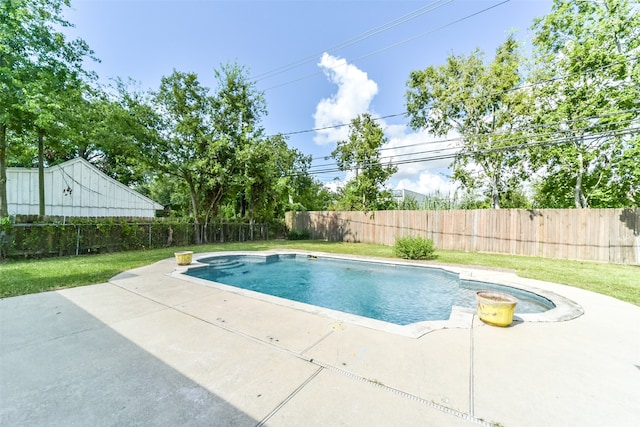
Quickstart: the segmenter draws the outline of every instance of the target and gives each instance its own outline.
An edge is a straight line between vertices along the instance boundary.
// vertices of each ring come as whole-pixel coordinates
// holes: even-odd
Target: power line
[[[497,92],[493,92],[479,96],[478,98],[485,98],[504,94],[524,89],[528,89],[545,84],[574,77],[582,74],[586,74],[619,65],[624,64],[623,60],[574,73],[568,73],[564,75],[528,83],[512,88]],[[349,122],[340,124],[317,128],[278,134],[276,135],[287,136],[313,132],[330,129],[336,129],[341,127],[350,126]],[[387,115],[382,117],[372,118],[375,121],[381,120],[387,118],[402,116],[409,113],[405,111],[406,112]],[[628,55],[627,60],[632,61],[640,59],[640,55],[632,56]]]
[[[298,67],[306,63],[317,60],[317,57],[325,52],[334,52],[353,45],[373,36],[398,26],[427,13],[435,10],[452,2],[454,0],[436,0],[436,1],[377,27],[375,27],[353,38],[339,44],[323,50],[323,51],[264,73],[254,76],[255,82],[269,78]]]
[[[450,146],[426,151],[384,156],[377,160],[381,163],[388,159],[390,161],[385,164],[397,165],[415,163],[453,158],[457,156],[472,156],[477,154],[488,153],[496,151],[504,151],[516,147],[527,148],[542,145],[557,145],[558,142],[563,143],[574,141],[576,137],[570,136],[553,138],[535,143],[526,143],[513,146],[497,147],[490,147],[479,150],[474,150],[461,153],[460,152],[445,154],[438,156],[429,156],[415,157],[416,155],[450,151],[459,148],[450,144]],[[583,138],[584,141],[590,141],[598,139],[605,136],[621,136],[629,134],[640,133],[640,129],[637,126],[640,122],[640,118],[632,118],[620,123],[628,122],[629,127],[633,124],[637,127],[631,127],[621,130],[607,130],[586,135]],[[337,166],[335,162],[313,166],[309,168],[308,173],[313,174],[343,172]],[[552,136],[558,132],[550,132],[548,133],[540,133],[516,135],[509,138],[501,139],[501,142],[518,141],[532,139],[547,138]],[[433,143],[454,142],[462,142],[464,138],[460,137],[437,141],[432,141]],[[574,132],[590,131],[594,126],[589,126],[581,128],[570,130]],[[414,157],[410,159],[391,161],[397,158],[410,156]],[[475,136],[487,138],[487,135],[479,135]],[[314,168],[325,168],[315,170]],[[363,168],[369,165],[362,165]]]
[[[465,16],[435,29],[422,33],[418,35],[393,44],[373,52],[371,52],[362,56],[358,57],[350,62],[354,62],[380,53],[406,43],[433,33],[466,20],[504,4],[509,2],[512,0],[503,0],[502,2]],[[289,85],[323,73],[321,70],[278,85],[272,86],[264,90],[265,92],[274,89]],[[341,64],[328,69],[333,69],[343,65]]]
[[[400,146],[393,146],[381,147],[378,151],[395,150],[401,150],[419,146],[457,142],[461,142],[466,138],[484,138],[505,135],[509,135],[515,133],[510,131],[497,131],[490,134],[471,134],[464,136],[442,139],[418,142],[413,144],[408,144]],[[640,112],[640,108],[631,109],[589,116],[583,116],[568,120],[564,120],[536,125],[530,125],[527,127],[533,130],[538,129],[550,128],[555,126],[566,125],[573,123],[584,121],[590,121],[618,116],[627,114]],[[540,133],[529,133],[514,138],[529,138],[554,135],[552,133],[544,134]],[[575,132],[587,131],[594,126],[580,128],[568,129],[564,131],[571,130]],[[330,156],[313,157],[312,160],[317,160],[321,159],[328,160]],[[629,125],[635,118],[616,122],[619,124],[629,122]],[[411,155],[417,152],[413,152],[402,155]],[[509,140],[509,138],[503,140]]]
[[[323,130],[332,129],[336,129],[342,127],[348,126],[352,123],[341,123],[343,124],[334,125],[318,128],[310,129],[279,134],[277,135],[286,136],[294,135],[298,134],[315,132]],[[392,114],[380,117],[372,118],[372,120],[376,121],[394,117],[402,116],[407,113],[399,113],[397,114]],[[275,136],[274,134],[270,136]]]
[[[380,53],[398,46],[425,36],[449,27],[466,20],[495,8],[511,1],[512,0],[503,0],[503,1],[494,5],[481,10],[469,15],[463,17],[434,29],[404,40],[365,55],[354,59],[353,61],[357,61]]]
[[[572,142],[575,139],[571,137],[565,137],[547,141],[543,141],[535,143],[525,143],[501,147],[494,147],[478,150],[461,153],[452,153],[435,156],[429,156],[418,158],[409,159],[387,163],[392,166],[396,166],[406,164],[426,162],[441,160],[452,159],[458,157],[469,157],[482,154],[488,154],[503,151],[513,151],[535,147],[549,147]],[[608,131],[585,137],[586,140],[596,140],[606,136],[611,137],[616,137],[640,133],[640,129],[635,128],[615,131]],[[311,175],[315,175],[351,171],[355,170],[355,168],[351,168],[344,171],[336,167],[330,168],[328,168],[311,172],[307,172]],[[290,176],[301,175],[298,173],[288,175]],[[368,167],[370,165],[364,165],[360,168]]]

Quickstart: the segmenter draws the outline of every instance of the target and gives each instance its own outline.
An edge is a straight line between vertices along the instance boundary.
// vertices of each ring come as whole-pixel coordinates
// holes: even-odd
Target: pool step
[[[245,264],[241,262],[236,260],[224,260],[222,261],[212,262],[210,263],[210,267],[214,268],[215,270],[222,271],[227,271],[236,269],[241,267]]]

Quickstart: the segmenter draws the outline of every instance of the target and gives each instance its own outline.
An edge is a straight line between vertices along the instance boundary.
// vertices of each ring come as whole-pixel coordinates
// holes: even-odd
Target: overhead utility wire
[[[525,143],[502,147],[493,147],[462,153],[457,153],[434,157],[411,159],[394,163],[397,164],[405,164],[451,158],[458,156],[468,157],[479,154],[485,154],[503,151],[513,151],[526,148],[535,147],[549,147],[557,145],[561,145],[573,141],[573,137],[565,137],[547,141],[542,141],[534,143]],[[594,134],[588,137],[585,137],[585,140],[596,140],[607,136],[610,137],[614,137],[640,133],[640,129],[624,129],[626,130],[606,131],[598,134]]]
[[[520,149],[540,146],[544,147],[549,146],[559,145],[572,142],[575,138],[570,136],[543,141],[530,143],[528,142],[509,146],[497,147],[490,147],[463,153],[457,153],[450,155],[450,157],[461,156],[472,156],[476,154],[484,154],[503,151],[511,151],[514,149]],[[584,136],[583,140],[589,141],[596,140],[606,137],[616,137],[640,133],[640,129],[636,128],[627,128],[625,129],[609,130]],[[397,164],[413,163],[423,161],[422,159],[412,159],[409,161],[402,161]],[[427,160],[432,160],[431,158],[427,158]]]
[[[425,157],[408,159],[395,162],[387,163],[393,166],[407,164],[425,162],[448,159],[463,156],[467,157],[479,154],[488,154],[493,152],[506,151],[513,151],[526,148],[535,147],[549,147],[557,145],[561,145],[573,141],[572,137],[556,138],[549,141],[542,141],[535,143],[525,143],[501,147],[494,147],[462,153],[456,153],[444,154],[437,156],[429,156]],[[640,133],[640,129],[633,128],[622,130],[606,131],[585,137],[586,140],[596,140],[605,136],[614,137]],[[310,175],[317,175],[330,173],[343,172],[341,169],[337,167],[328,167],[325,169],[306,172]],[[301,175],[301,173],[293,173],[288,176],[297,175]],[[370,165],[364,165],[360,168],[368,167]],[[357,168],[351,168],[347,170],[354,170]]]
[[[360,57],[353,59],[354,62],[363,59],[380,53],[398,46],[425,36],[440,30],[444,29],[471,18],[475,16],[488,11],[511,1],[512,0],[505,0],[501,2],[474,13],[466,16],[437,28],[412,37],[388,46]]]
[[[380,163],[386,160],[391,160],[396,158],[438,152],[447,151],[460,148],[457,146],[451,146],[455,142],[462,142],[467,136],[435,141],[432,143],[449,143],[448,146],[435,149],[408,153],[383,156],[379,159]],[[519,135],[515,135],[508,138],[501,139],[501,142],[518,141],[528,139],[535,139],[552,137],[558,132],[549,132],[545,133],[534,133]],[[314,165],[309,168],[309,172],[315,172],[311,169],[334,166],[336,162]],[[575,132],[580,132],[592,130],[594,126],[586,126],[581,128],[571,130]],[[622,123],[626,122],[629,127],[636,122],[640,122],[640,118],[634,118],[623,121]],[[616,131],[606,130],[594,134],[586,135],[585,139],[592,139],[592,135],[598,136],[603,133]],[[491,135],[479,134],[471,136],[473,138],[485,138],[496,134]],[[551,138],[550,141],[561,139],[571,139],[572,137]],[[640,132],[639,128],[627,128],[627,130]],[[403,149],[404,147],[392,147],[389,149]],[[530,146],[534,146],[539,143],[530,143]],[[424,160],[415,160],[419,162]],[[418,159],[425,159],[423,157]]]
[[[640,108],[634,108],[620,111],[590,116],[577,117],[573,119],[527,126],[532,130],[546,128],[578,122],[599,119],[640,112]],[[399,150],[426,145],[439,144],[455,142],[460,142],[465,138],[478,138],[487,137],[489,134],[472,134],[464,137],[458,137],[418,142],[413,144],[408,144],[400,146],[391,146],[379,148],[379,151],[394,150]],[[515,138],[534,137],[538,137],[550,134],[533,133],[535,134],[527,134]],[[490,136],[501,135],[507,135],[514,132],[509,131],[497,131],[490,134]],[[317,160],[322,159],[327,160],[332,156],[317,156],[310,160]],[[571,129],[575,131],[583,131],[588,130],[594,126],[574,129]],[[628,119],[618,123],[631,122],[637,119]],[[311,167],[321,166],[315,165]],[[556,131],[556,133],[563,131]]]
[[[457,138],[452,138],[446,142],[450,142],[448,146],[424,151],[414,151],[409,153],[388,155],[383,156],[379,159],[383,160],[392,159],[400,157],[413,156],[420,154],[457,149],[461,147],[458,145],[452,145],[452,143],[458,142],[462,143],[463,139],[476,138],[480,139],[482,138],[486,139],[491,138],[497,135],[509,135],[510,132],[498,132],[490,135],[478,134],[470,136]],[[530,139],[550,138],[559,133],[563,134],[579,132],[588,132],[597,126],[586,126],[578,129],[572,129],[564,131],[557,131],[541,133],[533,133],[518,135],[513,135],[507,138],[501,138],[499,142],[518,141]],[[638,118],[625,120],[619,123],[625,123],[629,126],[640,120]],[[405,148],[405,146],[400,147],[388,147],[391,149],[401,150]],[[634,130],[634,128],[627,127],[624,129]],[[603,130],[602,132],[610,132],[613,130]],[[561,138],[571,138],[570,136]]]
[[[497,92],[493,92],[483,95],[478,98],[484,98],[503,94],[523,89],[528,89],[540,85],[566,79],[577,76],[623,64],[622,60],[613,63],[573,73],[569,73],[564,75],[525,84],[512,88]],[[298,134],[315,132],[321,130],[344,127],[349,125],[351,123],[343,123],[341,124],[328,126],[320,128],[317,128],[278,134],[282,136],[286,136]],[[403,112],[380,117],[372,118],[374,121],[405,115],[409,112]],[[640,55],[628,56],[627,59],[632,61],[640,59]]]
[[[400,17],[379,26],[371,29],[353,38],[332,47],[323,50],[323,51],[267,72],[254,76],[255,81],[263,80],[292,69],[309,62],[317,60],[318,56],[326,52],[334,52],[356,44],[375,35],[398,26],[427,13],[435,10],[453,1],[454,0],[437,0],[432,3]],[[437,4],[444,2],[443,4]]]
[[[367,58],[413,40],[420,38],[468,19],[490,10],[503,4],[510,2],[512,0],[503,0],[502,2],[461,18],[432,30],[425,32],[421,34],[383,48],[356,58],[351,61],[352,63],[361,59]],[[264,90],[265,92],[274,89],[289,85],[323,73],[322,71],[318,71],[287,82],[270,87]],[[333,69],[344,65],[340,64],[328,69]]]
[[[551,140],[561,138],[572,138],[571,136],[551,138],[559,132],[547,132],[545,133],[538,133],[518,135],[514,135],[510,137],[500,139],[500,142],[517,141],[527,140],[529,139],[550,138]],[[420,151],[400,154],[387,155],[380,158],[381,161],[386,160],[391,160],[400,157],[413,156],[427,153],[451,150],[460,148],[460,145],[452,145],[451,142],[448,146],[431,150]],[[630,119],[619,123],[626,123],[628,127],[640,119]],[[580,132],[592,130],[594,126],[589,126],[571,131],[579,131]],[[482,134],[473,136],[473,138],[487,138],[487,135],[480,135]],[[463,138],[462,137],[457,140],[453,140],[452,142],[462,142]],[[611,132],[614,130],[604,130],[600,133],[607,132]],[[560,132],[565,134],[570,132]],[[626,128],[631,130],[634,128]],[[595,133],[596,136],[599,133]],[[590,135],[584,136],[589,137]],[[400,147],[401,149],[405,147]]]
[[[640,112],[640,108],[619,111],[601,114],[597,115],[577,117],[569,120],[560,120],[553,122],[531,125],[527,125],[528,129],[532,130],[548,128],[555,126],[565,125],[577,122],[594,120],[608,118],[627,114]],[[400,149],[423,145],[454,141],[462,139],[462,137],[450,138],[452,139],[427,141],[395,147],[381,147],[381,151],[393,149]],[[498,135],[508,135],[514,133],[513,131],[508,131],[497,131],[490,134],[482,134],[478,133],[468,135],[464,138],[479,138]],[[555,131],[556,133],[570,130],[579,131],[588,130],[594,126],[590,126],[581,128]],[[635,118],[631,118],[629,119],[620,121],[618,124],[638,120]],[[543,134],[528,134],[523,136],[539,136]]]
[[[342,127],[348,126],[352,123],[341,123],[343,124],[334,125],[318,128],[306,130],[290,132],[289,133],[279,134],[281,136],[288,136],[298,134],[314,132],[322,130],[335,129]],[[373,118],[371,119],[375,121],[404,115],[407,113],[397,113],[399,114],[394,114]],[[276,135],[271,135],[274,136]]]
[[[445,147],[441,149],[427,150],[423,152],[383,157],[377,160],[382,164],[395,166],[404,164],[428,162],[438,160],[450,158],[471,156],[476,154],[487,153],[494,151],[507,151],[513,147],[528,148],[540,146],[551,146],[572,141],[573,137],[563,137],[544,141],[520,144],[502,147],[489,147],[467,152],[459,152],[455,146]],[[343,171],[334,163],[329,163],[324,165],[319,165],[314,169],[310,168],[307,172],[311,175],[338,172]],[[640,132],[640,130],[630,129],[616,136]],[[610,135],[595,134],[594,140],[606,136]],[[359,169],[365,169],[372,164],[363,164]],[[432,156],[424,156],[426,154],[433,154],[440,153],[440,155]],[[416,158],[415,154],[421,154],[424,155]],[[410,156],[410,158],[406,159],[400,158]],[[358,168],[351,168],[347,170],[354,170]],[[521,140],[524,138],[519,138],[516,140]]]

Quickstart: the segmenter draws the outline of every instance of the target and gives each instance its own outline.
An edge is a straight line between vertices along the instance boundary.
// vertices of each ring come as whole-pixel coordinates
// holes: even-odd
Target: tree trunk
[[[190,193],[192,205],[192,209],[194,216],[194,232],[196,241],[195,244],[201,244],[202,239],[201,238],[201,233],[199,221],[199,215],[197,207],[197,197],[194,189],[190,187]]]
[[[487,162],[486,166],[483,166],[485,173],[489,179],[491,190],[491,203],[492,209],[500,209],[500,193],[498,184],[500,180],[499,165],[495,166],[491,162]]]
[[[44,172],[44,130],[38,128],[38,173],[39,195],[39,219],[43,219],[45,215],[45,195]]]
[[[584,173],[583,156],[580,151],[578,154],[578,170],[576,176],[576,183],[574,189],[574,201],[576,209],[586,208],[587,203],[582,190],[582,182]]]
[[[217,205],[219,201],[222,197],[223,191],[223,187],[218,185],[216,190],[211,190],[206,193],[204,199],[206,201],[208,200],[210,204],[204,215],[205,215],[203,227],[206,231],[209,227],[210,221],[215,221],[215,217],[217,216],[219,209]],[[205,232],[202,244],[203,243],[209,243],[208,234]],[[213,241],[215,241],[215,229],[213,235]]]
[[[246,194],[246,190],[242,190],[241,195],[240,207],[241,209],[241,218],[244,219],[246,215],[247,205]]]
[[[492,194],[492,198],[491,196],[492,202],[492,208],[495,209],[500,209],[500,204],[499,199],[500,201],[500,196],[498,188],[495,182],[491,183]]]
[[[196,190],[192,180],[188,173],[184,173],[184,178],[188,184],[191,202],[194,219],[194,232],[196,241],[195,244],[200,244],[202,240],[201,237],[201,233],[199,225],[199,216],[197,196]]]
[[[7,146],[6,140],[7,132],[7,125],[3,123],[0,127],[0,218],[8,216],[8,204],[6,187],[7,181],[6,168]]]

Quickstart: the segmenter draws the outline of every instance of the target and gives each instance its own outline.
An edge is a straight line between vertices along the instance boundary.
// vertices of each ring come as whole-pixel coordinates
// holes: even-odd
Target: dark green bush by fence
[[[294,230],[288,232],[287,239],[290,240],[308,240],[310,239],[310,235],[309,231],[305,230],[298,231]]]
[[[436,258],[435,252],[434,243],[431,239],[427,239],[420,237],[403,237],[401,238],[396,238],[394,249],[394,255],[405,259],[420,260],[428,260]]]

